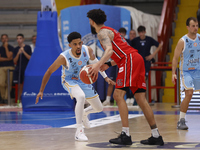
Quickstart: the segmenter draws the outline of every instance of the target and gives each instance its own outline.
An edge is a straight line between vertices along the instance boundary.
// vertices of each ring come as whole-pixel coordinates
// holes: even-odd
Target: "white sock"
[[[126,133],[127,136],[130,136],[129,129],[129,127],[122,127],[122,131]]]
[[[180,112],[180,118],[179,121],[181,118],[185,118],[186,113],[182,112]]]
[[[151,130],[152,134],[153,137],[158,138],[160,135],[158,131],[158,128],[153,129]]]
[[[82,124],[76,124],[77,129],[81,129],[82,128]]]
[[[111,96],[106,96],[106,101],[110,102]]]

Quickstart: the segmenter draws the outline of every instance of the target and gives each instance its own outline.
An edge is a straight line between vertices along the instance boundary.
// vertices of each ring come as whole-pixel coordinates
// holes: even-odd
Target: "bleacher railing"
[[[174,89],[174,104],[175,102],[178,106],[180,102],[179,93],[179,69],[177,68],[176,70],[177,78],[176,82],[174,86],[162,86],[157,84],[152,86],[151,83],[151,71],[156,71],[157,74],[157,72],[166,71],[172,71],[172,67],[167,65],[171,64],[171,62],[157,62],[152,64],[156,65],[158,66],[151,66],[148,77],[148,88],[147,86],[148,92],[148,100],[150,104],[151,102],[151,90],[153,89],[157,89],[157,93],[159,94],[158,88],[159,89],[165,89],[169,88]],[[162,66],[159,66],[160,65]]]
[[[178,3],[178,0],[164,0],[163,7],[161,15],[161,17],[158,32],[158,41],[163,43],[162,49],[158,52],[158,62],[165,62],[166,60],[166,54],[168,53],[169,47],[169,40],[172,35],[172,23],[174,19],[175,15],[175,9]],[[156,81],[157,85],[161,85],[162,76],[161,72],[156,72]]]

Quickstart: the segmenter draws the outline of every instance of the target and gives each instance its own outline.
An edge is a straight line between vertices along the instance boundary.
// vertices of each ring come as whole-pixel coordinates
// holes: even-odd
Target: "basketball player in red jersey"
[[[104,70],[108,69],[108,67],[112,66],[117,65],[119,69],[116,81],[116,85],[113,96],[117,103],[122,123],[122,131],[119,137],[109,140],[110,143],[126,145],[131,145],[132,143],[131,137],[129,133],[128,110],[124,97],[127,88],[130,88],[133,93],[138,105],[139,105],[143,112],[151,128],[152,136],[146,140],[139,141],[143,144],[154,145],[164,145],[163,140],[158,131],[154,117],[153,111],[147,102],[145,95],[146,88],[145,77],[145,73],[144,62],[142,57],[137,50],[128,45],[125,39],[121,36],[119,32],[111,28],[104,25],[106,18],[105,12],[100,9],[93,9],[88,12],[87,16],[89,19],[90,24],[92,33],[97,33],[98,38],[105,52],[101,59],[95,64],[91,65],[92,69],[89,73],[91,75],[97,76],[99,70]],[[110,62],[106,62],[110,57],[114,60]]]

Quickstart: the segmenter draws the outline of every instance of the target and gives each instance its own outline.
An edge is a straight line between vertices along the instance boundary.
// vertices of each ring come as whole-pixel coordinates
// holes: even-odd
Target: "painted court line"
[[[92,128],[108,124],[121,121],[120,115],[114,115],[116,116],[111,116],[98,119],[92,120],[91,119],[90,124],[91,128]],[[140,115],[136,114],[129,114],[128,118],[130,119],[138,117],[143,116],[143,114],[138,114]],[[76,124],[72,124],[74,125],[70,125],[61,127],[62,128],[76,128]]]

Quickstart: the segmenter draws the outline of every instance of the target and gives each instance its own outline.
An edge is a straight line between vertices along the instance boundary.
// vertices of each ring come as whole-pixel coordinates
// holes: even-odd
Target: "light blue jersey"
[[[78,86],[82,89],[85,94],[86,98],[92,98],[98,96],[98,95],[92,85],[83,83],[80,79],[79,74],[81,68],[85,66],[89,60],[90,57],[89,54],[87,46],[83,45],[82,44],[81,54],[79,58],[74,57],[71,51],[71,49],[65,51],[60,54],[61,55],[65,58],[67,66],[62,65],[62,77],[61,75],[62,84],[65,90],[67,90],[70,94],[72,99],[74,97],[72,94],[71,89],[74,87]]]
[[[180,69],[180,73],[181,89],[182,91],[187,90],[199,90],[200,88],[200,50],[200,34],[197,33],[196,39],[194,40],[190,39],[187,35],[185,35],[181,38],[184,42],[184,48],[181,54],[180,59],[179,67]]]
[[[185,35],[181,38],[184,42],[184,48],[182,52],[180,57],[180,61],[179,66],[180,70],[185,70],[183,71],[192,70],[200,70],[200,34],[197,33],[197,36],[195,40],[190,39],[187,35]]]

